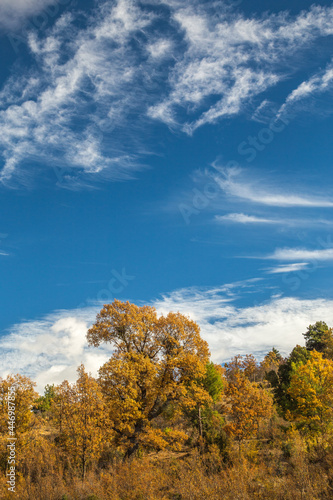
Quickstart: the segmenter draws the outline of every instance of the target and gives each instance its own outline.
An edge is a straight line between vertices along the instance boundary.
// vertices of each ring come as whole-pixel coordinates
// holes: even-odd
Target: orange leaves
[[[159,357],[171,357],[180,360],[195,354],[190,361],[207,360],[209,356],[208,344],[201,339],[198,325],[193,321],[179,313],[170,313],[166,316],[157,317],[155,308],[147,306],[139,307],[128,302],[124,303],[116,299],[112,304],[106,305],[97,316],[96,322],[90,329],[87,335],[88,343],[97,347],[103,342],[108,342],[112,343],[117,353],[140,353],[152,359]]]
[[[100,383],[108,404],[109,416],[121,439],[126,438],[133,443],[140,443],[144,435],[151,436],[153,432],[152,421],[167,410],[171,404],[176,407],[178,416],[181,408],[188,409],[210,400],[210,396],[197,380],[206,374],[206,365],[209,359],[208,344],[201,338],[198,324],[179,313],[170,313],[166,316],[158,317],[155,309],[147,306],[141,307],[115,300],[112,304],[105,306],[97,317],[97,321],[89,331],[87,337],[90,344],[97,346],[102,342],[110,342],[115,348],[113,356],[99,371]]]
[[[11,386],[15,385],[15,398],[14,402],[15,406],[15,432],[22,432],[28,429],[32,418],[32,414],[31,410],[34,402],[38,396],[34,389],[36,385],[30,378],[18,374],[16,375],[9,375],[4,379],[0,378],[0,432],[6,432],[8,413],[7,397],[9,389]]]
[[[128,302],[124,303],[116,299],[112,304],[105,305],[101,311],[97,316],[96,322],[88,332],[87,337],[89,345],[99,346],[101,342],[109,342],[113,343],[116,349],[123,352],[133,349],[139,352],[145,349],[149,352],[149,339],[157,321],[157,317],[155,308],[147,306],[139,307]]]
[[[167,448],[176,451],[180,451],[183,443],[188,439],[188,435],[184,432],[180,430],[169,428],[165,428],[164,430],[156,428],[148,427],[145,431],[140,437],[140,441],[144,447],[156,450],[162,450]]]
[[[105,403],[100,389],[95,379],[86,373],[83,364],[78,369],[78,381],[74,384],[70,384],[66,381],[56,388],[56,395],[53,407],[60,432],[60,441],[67,452],[71,455],[72,459],[80,465],[83,478],[85,475],[86,467],[93,459],[97,459],[101,452],[101,444],[105,436]]]
[[[226,391],[227,403],[225,407],[226,414],[228,418],[228,422],[225,429],[229,434],[239,440],[251,437],[258,431],[260,421],[271,417],[273,413],[273,401],[270,393],[266,390],[249,381],[243,374],[236,374],[233,381],[229,383]]]
[[[270,352],[267,353],[260,365],[261,368],[264,374],[266,375],[271,372],[277,373],[278,369],[282,362],[282,358],[278,351],[277,350],[273,348]]]

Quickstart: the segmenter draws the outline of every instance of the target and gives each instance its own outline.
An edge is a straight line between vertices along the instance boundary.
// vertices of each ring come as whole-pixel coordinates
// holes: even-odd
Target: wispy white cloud
[[[134,0],[117,0],[113,2],[101,1],[91,17],[77,25],[74,15],[68,12],[58,18],[51,29],[28,33],[28,47],[33,60],[30,69],[25,68],[22,74],[14,73],[0,91],[0,147],[4,164],[0,174],[0,181],[8,183],[14,175],[24,183],[24,168],[41,168],[46,165],[72,169],[89,175],[119,179],[130,178],[135,170],[142,168],[141,154],[147,151],[140,133],[152,125],[151,118],[160,120],[172,127],[179,128],[190,134],[198,127],[241,112],[255,97],[278,83],[297,67],[295,58],[301,49],[332,33],[333,7],[314,7],[293,17],[285,13],[248,18],[235,12],[224,3],[191,1],[141,2]],[[28,15],[48,4],[52,0],[3,0],[0,8]],[[304,206],[304,200],[296,197],[292,205]],[[274,203],[281,206],[286,200],[278,196]],[[138,138],[132,148],[127,147],[134,137]],[[153,3],[165,8],[151,9]]]
[[[221,216],[217,214],[214,219],[222,223],[229,222],[233,223],[248,224],[283,224],[286,222],[282,220],[277,220],[249,215],[241,213],[232,213]]]
[[[281,60],[288,61],[300,50],[318,37],[332,35],[333,7],[313,7],[308,11],[301,12],[297,17],[293,18],[284,13],[258,18],[247,18],[232,13],[222,7],[211,16],[212,2],[186,2],[182,7],[176,2],[171,5],[173,17],[185,34],[187,49],[179,59],[169,78],[170,90],[165,98],[150,108],[149,113],[151,117],[164,121],[168,125],[181,125],[184,131],[190,134],[197,128],[207,123],[213,123],[222,117],[238,114],[251,99],[279,82],[291,70],[290,65],[286,72],[281,71]]]
[[[275,189],[265,185],[261,182],[253,180],[243,180],[239,179],[241,173],[246,174],[246,172],[238,168],[230,168],[228,169],[218,168],[220,174],[213,177],[220,187],[227,195],[255,203],[271,206],[286,207],[324,207],[328,208],[333,207],[333,201],[327,197],[314,196],[312,195],[297,194],[290,192],[285,188],[280,192]]]
[[[308,267],[308,263],[307,263],[301,262],[303,263],[294,263],[286,265],[280,265],[276,267],[267,269],[264,270],[269,274],[273,274],[288,273],[300,271],[305,269]]]
[[[173,53],[171,52],[175,49],[174,48],[172,41],[165,38],[166,39],[161,39],[151,43],[147,46],[147,49],[150,55],[153,59],[161,59],[173,57]]]
[[[255,110],[250,119],[259,123],[268,124],[273,121],[276,120],[278,109],[277,105],[274,103],[266,99],[264,99]]]
[[[134,47],[133,38],[149,26],[154,16],[142,10],[131,0],[119,0],[115,3],[104,3],[84,29],[77,29],[70,14],[64,14],[45,37],[30,32],[28,39],[29,48],[36,62],[37,70],[32,70],[21,77],[15,76],[8,80],[0,93],[0,124],[2,132],[0,142],[5,162],[0,177],[1,182],[8,181],[19,166],[29,161],[38,164],[44,163],[61,167],[68,166],[85,172],[98,174],[104,171],[113,179],[130,177],[134,170],[142,167],[135,152],[140,150],[140,144],[133,144],[132,152],[116,139],[110,141],[109,135],[115,127],[122,128],[125,142],[127,119],[129,113],[143,115],[140,109],[146,102],[148,93],[143,94],[143,83],[147,66],[143,69],[140,64],[145,49],[138,44]]]
[[[0,29],[14,30],[21,26],[27,17],[36,15],[40,13],[46,8],[51,5],[55,5],[59,3],[59,0],[1,0],[0,5]]]
[[[326,261],[333,260],[333,248],[311,250],[302,248],[279,248],[274,251],[274,253],[265,258],[270,259],[285,261],[299,260],[308,261]]]
[[[289,107],[294,105],[299,102],[307,99],[315,95],[325,92],[327,92],[333,89],[333,63],[331,62],[326,68],[326,69],[313,76],[309,79],[303,82],[294,90],[290,93],[282,107],[280,109],[278,115],[282,115]]]
[[[333,221],[326,219],[313,218],[305,219],[302,218],[294,219],[282,217],[279,218],[265,217],[253,215],[249,215],[242,213],[231,213],[223,215],[215,215],[215,219],[218,223],[225,224],[227,223],[256,225],[278,225],[287,227],[288,226],[298,226],[296,227],[305,226],[307,227],[323,225],[325,226],[333,224]]]

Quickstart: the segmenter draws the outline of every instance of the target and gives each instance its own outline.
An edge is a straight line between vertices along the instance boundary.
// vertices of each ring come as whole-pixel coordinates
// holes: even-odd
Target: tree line
[[[333,474],[329,472],[333,451],[333,331],[321,320],[309,326],[304,334],[305,346],[295,346],[288,357],[283,357],[275,347],[258,362],[253,355],[236,356],[222,366],[211,362],[208,344],[201,338],[199,327],[193,320],[177,312],[159,316],[153,307],[136,305],[115,300],[112,304],[105,305],[86,335],[88,344],[96,347],[109,342],[113,348],[111,358],[100,368],[96,379],[82,365],[77,368],[77,380],[72,384],[66,380],[58,385],[47,385],[42,396],[37,394],[32,380],[22,374],[12,374],[0,380],[0,467],[2,471],[1,498],[11,498],[6,489],[6,475],[8,471],[8,451],[6,445],[8,412],[6,396],[11,385],[16,385],[15,423],[17,458],[17,489],[20,498],[46,499],[95,498],[133,499],[145,498],[178,499],[203,498],[211,486],[202,486],[214,476],[216,491],[209,491],[209,498],[230,498],[236,485],[230,479],[243,471],[246,478],[256,471],[266,470],[264,479],[244,482],[244,498],[332,498]],[[145,463],[144,474],[151,474],[151,495],[139,481],[128,491],[124,479],[128,471],[140,468]],[[191,492],[181,485],[173,491],[177,481],[197,480],[202,475],[196,490]],[[166,487],[172,474],[173,466],[184,472]],[[289,496],[291,482],[295,488],[295,496]],[[152,479],[161,475],[159,484]],[[110,482],[115,485],[109,492]]]

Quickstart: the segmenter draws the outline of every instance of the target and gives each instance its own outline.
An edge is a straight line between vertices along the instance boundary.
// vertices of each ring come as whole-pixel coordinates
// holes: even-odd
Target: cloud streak
[[[273,268],[267,269],[264,270],[269,274],[275,274],[296,272],[304,270],[308,267],[308,263],[294,263],[287,265],[281,265]]]
[[[285,102],[279,111],[278,116],[281,116],[288,108],[293,107],[301,101],[308,99],[313,96],[332,90],[333,86],[333,61],[327,65],[326,69],[313,76],[309,79],[303,82],[294,90],[290,93]]]
[[[223,224],[231,224],[254,225],[264,225],[295,226],[304,226],[308,227],[322,225],[331,225],[332,221],[324,219],[303,219],[278,218],[264,217],[253,215],[249,215],[242,213],[230,213],[223,215],[215,215],[215,219],[218,223]]]
[[[329,198],[317,197],[312,195],[308,195],[289,193],[285,193],[285,188],[282,193],[278,191],[257,182],[251,181],[244,181],[238,179],[243,170],[236,168],[225,169],[216,167],[219,171],[220,175],[214,175],[214,179],[223,191],[229,196],[239,198],[245,201],[269,206],[284,207],[305,207],[314,208],[316,207],[329,208],[333,207],[333,202]]]
[[[266,257],[268,259],[278,260],[285,261],[297,260],[328,261],[333,260],[333,248],[311,250],[302,248],[279,248],[274,251],[274,253]]]
[[[215,216],[215,220],[220,223],[231,222],[229,223],[250,224],[284,224],[286,221],[266,218],[243,214],[244,213],[231,213],[222,216],[218,215]]]

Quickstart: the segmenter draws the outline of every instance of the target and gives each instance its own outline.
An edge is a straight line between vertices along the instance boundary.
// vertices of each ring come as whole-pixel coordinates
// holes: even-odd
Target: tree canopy
[[[321,430],[326,429],[328,425],[332,425],[333,409],[333,362],[323,358],[322,354],[314,350],[306,363],[293,364],[290,385],[288,392],[296,404],[291,409],[288,413],[289,418],[297,421],[311,430]]]
[[[306,332],[303,335],[306,341],[306,347],[309,351],[314,350],[321,352],[325,349],[326,344],[324,340],[325,334],[328,330],[327,324],[323,321],[318,321],[313,325],[309,325]]]
[[[154,428],[153,421],[171,406],[177,414],[190,410],[213,399],[200,381],[206,374],[206,367],[209,360],[208,344],[201,338],[198,324],[178,312],[158,317],[155,308],[148,306],[141,307],[116,300],[111,304],[105,305],[97,317],[96,322],[88,332],[87,338],[90,345],[98,346],[103,342],[110,342],[115,349],[109,361],[102,366],[99,372],[99,380],[104,394],[107,399],[112,427],[116,437],[127,447],[127,456],[131,455],[141,446],[158,441],[160,448],[167,446],[170,441],[174,441],[173,433]]]

